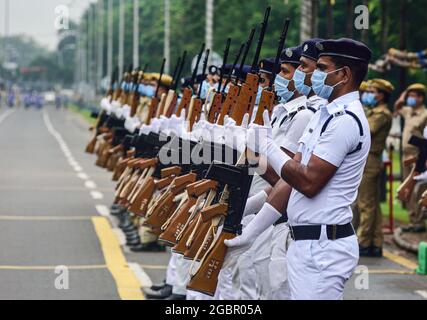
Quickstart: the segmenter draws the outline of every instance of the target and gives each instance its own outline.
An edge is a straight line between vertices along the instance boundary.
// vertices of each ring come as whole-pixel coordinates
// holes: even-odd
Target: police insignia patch
[[[303,51],[304,50],[305,53],[308,49],[308,45],[306,44],[304,47]]]
[[[292,51],[289,49],[287,49],[286,52],[286,56],[290,58],[292,57]]]
[[[323,45],[319,42],[317,43],[316,44],[316,48],[321,51],[325,50],[324,49]]]

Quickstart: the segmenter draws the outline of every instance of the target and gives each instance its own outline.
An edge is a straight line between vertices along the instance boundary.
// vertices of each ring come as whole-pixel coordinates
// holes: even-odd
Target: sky
[[[55,13],[55,8],[62,5],[68,6],[71,20],[78,21],[81,16],[90,3],[96,2],[96,0],[9,0],[10,6],[9,23],[9,34],[12,35],[24,34],[32,37],[40,44],[51,50],[55,50],[58,41],[57,34],[55,27],[55,20],[57,16]],[[4,17],[5,11],[5,2],[8,0],[0,0],[0,35],[5,36],[5,21]]]

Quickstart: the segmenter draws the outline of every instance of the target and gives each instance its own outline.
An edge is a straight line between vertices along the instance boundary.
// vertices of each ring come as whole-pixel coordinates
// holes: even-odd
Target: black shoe
[[[375,257],[379,258],[383,256],[383,254],[382,247],[380,247],[372,246],[370,249],[371,257]]]
[[[360,257],[371,257],[371,252],[370,247],[365,247],[359,246],[359,253]]]
[[[158,244],[157,242],[154,242],[146,244],[142,244],[135,246],[133,246],[129,249],[133,252],[164,252],[166,251],[166,247]]]
[[[171,296],[172,294],[172,286],[168,285],[166,285],[161,289],[156,291],[150,290],[152,289],[147,289],[144,291],[146,298],[151,299],[165,299]]]
[[[163,300],[173,300],[177,301],[186,300],[186,296],[185,295],[181,295],[173,294],[168,297]]]
[[[162,290],[166,285],[167,287],[166,280],[165,280],[161,283],[157,284],[153,284],[150,288],[150,290],[154,291],[158,291]]]

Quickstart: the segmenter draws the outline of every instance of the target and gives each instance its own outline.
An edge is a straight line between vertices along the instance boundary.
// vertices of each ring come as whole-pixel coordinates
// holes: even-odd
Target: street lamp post
[[[166,60],[165,67],[165,73],[169,74],[170,64],[170,0],[165,0],[164,7],[165,5],[164,11],[165,9],[165,24],[164,29],[165,27],[164,36],[164,56]]]
[[[134,9],[133,14],[134,12],[133,23],[133,27],[134,25],[133,32],[133,63],[134,67],[138,67],[139,65],[139,0],[134,0],[134,4],[133,9]]]

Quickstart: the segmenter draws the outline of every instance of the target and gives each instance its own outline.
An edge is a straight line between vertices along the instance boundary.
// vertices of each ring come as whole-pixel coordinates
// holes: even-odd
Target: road
[[[86,143],[90,137],[87,124],[78,114],[49,107],[41,111],[19,109],[15,110],[0,108],[0,299],[105,299],[109,300],[128,299],[145,299],[139,287],[163,280],[169,255],[165,253],[139,254],[131,253],[123,243],[123,234],[115,227],[116,223],[109,213],[108,208],[112,201],[114,185],[110,174],[94,165],[95,158],[83,152]],[[390,246],[384,259],[361,259],[359,272],[347,284],[345,299],[427,299],[427,277],[415,275],[416,257],[403,255]]]

